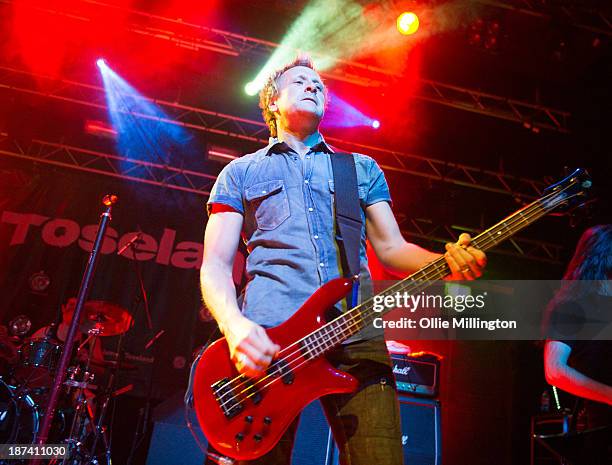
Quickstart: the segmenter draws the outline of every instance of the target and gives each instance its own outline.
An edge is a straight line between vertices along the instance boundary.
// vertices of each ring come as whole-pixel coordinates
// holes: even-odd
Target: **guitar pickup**
[[[215,399],[219,405],[220,408],[226,417],[230,419],[234,417],[241,412],[245,408],[237,398],[228,378],[223,378],[215,383],[211,386]]]
[[[295,376],[288,364],[284,359],[280,359],[275,362],[273,366],[268,369],[267,374],[273,376],[279,376],[284,384],[289,385],[294,382]]]
[[[251,379],[249,379],[247,383],[248,383],[248,388],[244,390],[248,393],[248,398],[256,405],[260,403],[262,399],[262,394]]]

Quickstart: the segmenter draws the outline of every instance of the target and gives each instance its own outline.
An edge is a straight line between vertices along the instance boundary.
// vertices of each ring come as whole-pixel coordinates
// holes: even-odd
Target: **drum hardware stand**
[[[68,445],[69,452],[69,456],[63,459],[61,464],[65,465],[68,461],[72,462],[81,459],[85,457],[85,441],[87,434],[87,419],[90,423],[94,420],[89,413],[88,404],[88,400],[83,392],[89,381],[93,379],[91,374],[85,371],[83,377],[84,381],[80,382],[74,380],[68,380],[67,383],[74,382],[74,387],[77,387],[76,408],[68,437],[62,441]],[[71,377],[79,374],[79,370],[75,370],[71,375]]]
[[[117,372],[123,361],[123,355],[122,347],[124,333],[120,333],[117,349],[118,355],[116,364],[113,367],[109,376],[105,392],[104,399],[98,413],[98,419],[94,426],[94,436],[91,448],[91,460],[89,461],[92,465],[96,465],[98,462],[96,455],[96,450],[99,439],[101,435],[104,446],[107,465],[112,465],[111,452],[111,444],[106,433],[106,429],[103,425],[106,417],[106,413],[111,399],[113,396]]]
[[[107,465],[112,465],[110,442],[109,441],[106,433],[106,429],[103,425],[106,416],[106,412],[111,398],[111,386],[113,386],[115,377],[112,373],[107,387],[107,391],[98,417],[98,421],[95,425],[95,433],[91,448],[92,454],[90,463],[93,465],[99,464],[95,454],[100,436],[101,436],[104,444]]]
[[[124,355],[123,344],[125,333],[121,333],[118,339],[116,348],[117,358],[117,367],[111,374],[112,383],[108,382],[107,396],[103,405],[103,416],[106,416],[106,410],[110,404],[110,400],[126,392],[124,387],[118,390],[114,390],[116,379],[116,375],[118,368],[124,362]],[[108,465],[112,465],[111,461],[112,439],[112,429],[115,417],[116,407],[116,402],[114,402],[111,411],[110,421],[109,423],[111,431],[107,438],[106,431],[96,428],[96,435],[102,433],[105,444]],[[97,437],[93,439],[96,441]]]
[[[154,360],[147,387],[147,393],[145,405],[140,411],[138,423],[135,431],[129,456],[127,460],[127,465],[131,464],[135,453],[139,446],[143,436],[147,428],[151,406],[151,398],[155,360]],[[134,255],[134,268],[138,283],[139,291],[138,297],[142,300],[148,329],[152,330],[153,328],[147,293],[145,288],[140,265]],[[143,235],[140,230],[128,243],[116,253],[121,256],[127,250],[131,248],[133,254],[135,254],[135,248],[137,240]],[[155,335],[145,346],[145,350],[150,348],[163,333],[163,329]],[[139,302],[138,299],[135,303],[136,310]]]
[[[101,216],[96,238],[91,252],[86,267],[77,297],[76,306],[68,332],[62,354],[57,371],[55,375],[46,409],[44,415],[41,430],[36,443],[43,445],[47,442],[53,418],[54,418],[59,398],[60,391],[60,387],[64,381],[72,351],[83,308],[89,294],[100,252],[104,236],[110,221],[113,206],[118,200],[117,195],[105,195],[102,201],[105,208]],[[42,459],[33,459],[31,465],[39,465]]]
[[[84,454],[85,442],[88,434],[87,427],[89,421],[89,425],[94,432],[95,418],[93,413],[90,409],[91,402],[84,393],[88,386],[94,379],[94,374],[89,372],[90,365],[94,350],[101,332],[100,328],[94,327],[88,331],[88,337],[81,343],[77,349],[77,353],[84,347],[91,342],[82,379],[79,383],[76,378],[80,375],[80,367],[78,366],[72,370],[68,369],[70,373],[69,379],[63,383],[70,389],[70,387],[77,387],[76,402],[76,409],[68,436],[64,441],[69,445],[70,456],[62,460],[61,464],[65,465],[67,460],[73,460],[72,454],[76,452],[76,456],[83,460],[89,460],[89,456],[95,461],[95,445],[91,449],[88,454]],[[101,427],[101,423],[97,426]],[[97,436],[95,441],[97,444]]]
[[[147,385],[147,392],[144,407],[141,408],[139,414],[139,419],[132,443],[132,445],[129,456],[127,460],[127,465],[131,465],[135,453],[138,448],[147,429],[148,425],[151,407],[151,399],[153,387],[153,380],[155,369],[155,365],[157,361],[157,345],[154,349],[155,352],[154,361],[151,368]],[[156,334],[146,345],[150,348],[157,341],[158,337]]]

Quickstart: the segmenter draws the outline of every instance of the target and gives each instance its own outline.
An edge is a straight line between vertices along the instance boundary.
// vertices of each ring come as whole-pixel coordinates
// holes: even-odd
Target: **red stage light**
[[[397,21],[397,28],[400,33],[404,35],[411,35],[417,32],[419,25],[419,21],[418,17],[415,13],[411,12],[404,12],[398,16]]]
[[[119,197],[113,194],[108,194],[103,197],[102,202],[105,206],[111,206],[117,203]]]
[[[105,138],[112,139],[117,139],[117,131],[113,127],[108,124],[101,121],[93,120],[86,120],[85,125],[85,132],[92,135]]]

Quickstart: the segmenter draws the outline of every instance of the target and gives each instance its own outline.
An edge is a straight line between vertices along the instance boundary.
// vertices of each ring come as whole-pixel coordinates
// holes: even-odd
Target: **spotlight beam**
[[[329,105],[326,112],[326,116],[323,120],[323,127],[372,127],[377,128],[373,123],[377,120],[367,116],[357,108],[346,100],[340,97],[331,91],[329,93]]]
[[[134,157],[153,157],[163,164],[169,164],[171,155],[175,153],[186,154],[188,142],[192,139],[183,127],[176,125],[175,121],[171,120],[157,104],[142,95],[122,78],[101,59],[97,59],[97,63],[102,77],[109,116],[113,126],[117,133],[117,151],[123,155]]]

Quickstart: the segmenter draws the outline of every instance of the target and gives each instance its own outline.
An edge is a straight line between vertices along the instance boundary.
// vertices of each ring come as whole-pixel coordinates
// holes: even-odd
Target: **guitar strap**
[[[343,272],[345,277],[359,276],[360,266],[360,259],[359,255],[362,226],[362,222],[358,192],[356,168],[353,154],[337,152],[330,155],[334,182],[335,212],[337,231],[336,239],[340,252]],[[348,299],[349,309],[358,304],[358,280],[353,286],[352,298]]]

